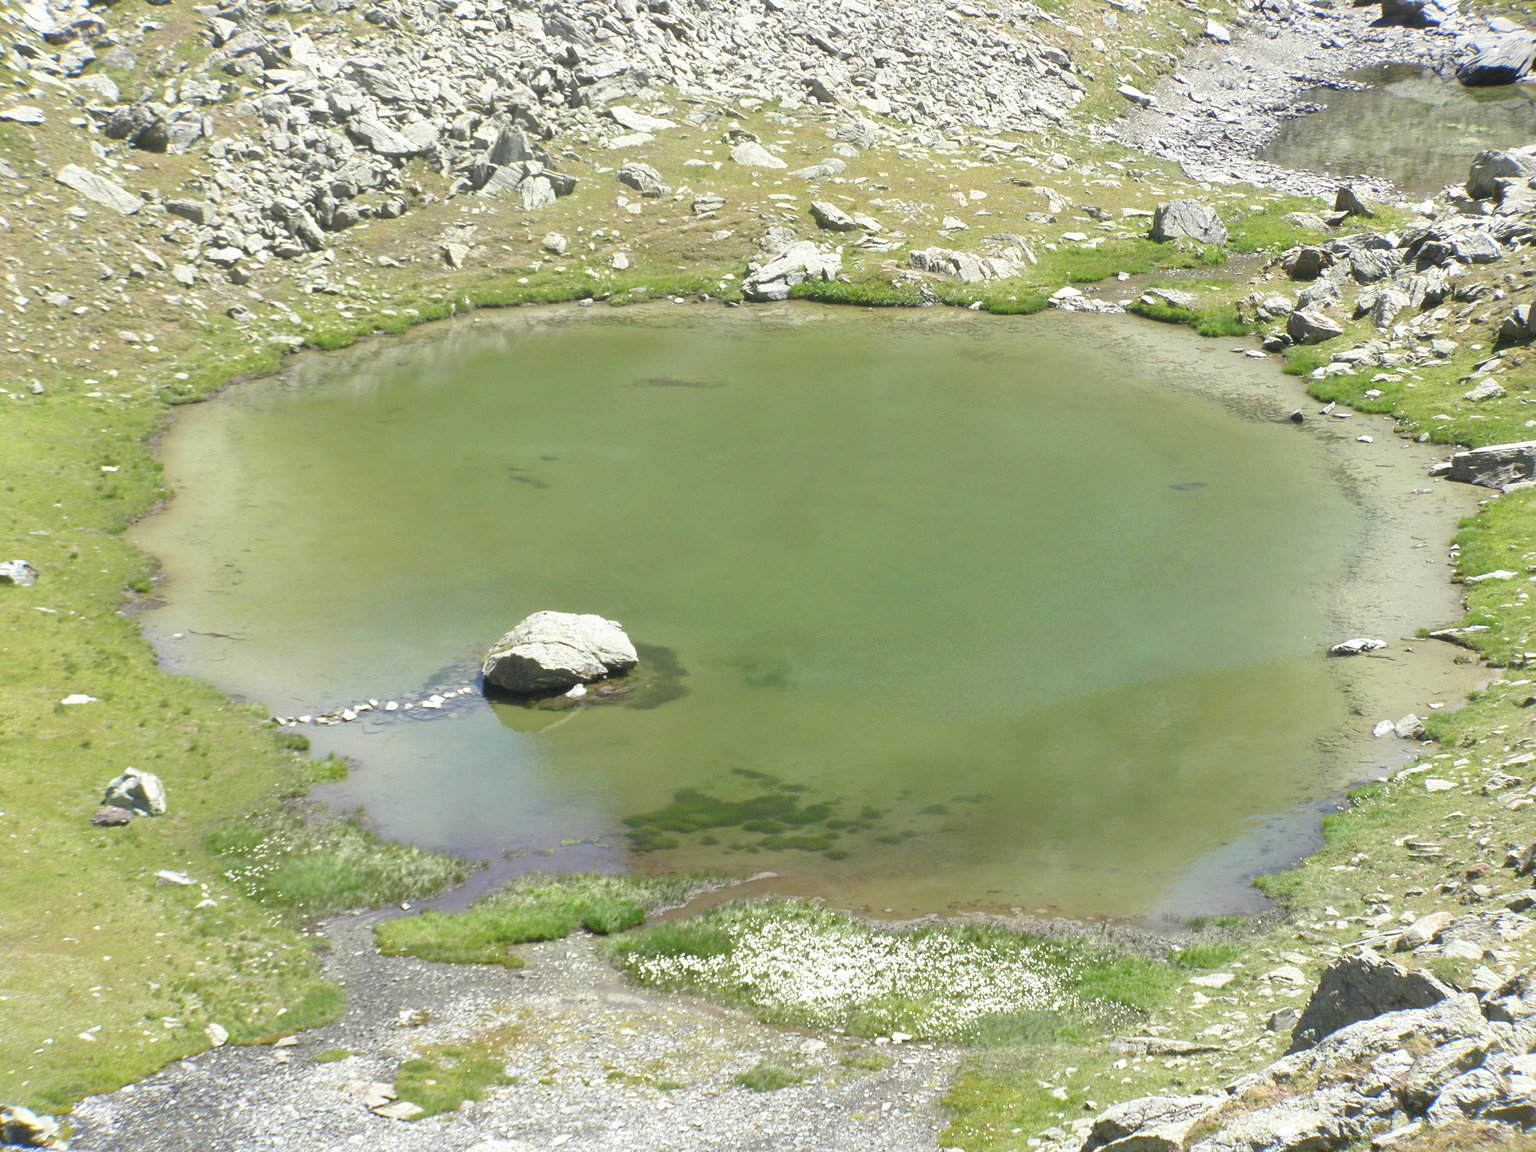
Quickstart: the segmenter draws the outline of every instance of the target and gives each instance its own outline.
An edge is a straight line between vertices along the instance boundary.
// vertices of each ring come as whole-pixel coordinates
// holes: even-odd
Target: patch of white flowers
[[[711,955],[631,955],[627,965],[632,975],[644,982],[745,1002],[765,1015],[812,1027],[841,1028],[863,1012],[900,1022],[897,1026],[920,1037],[951,1036],[983,1017],[1039,1010],[1069,1010],[1077,1005],[1058,957],[1046,958],[1019,940],[980,937],[957,930],[882,931],[830,913],[814,916],[778,914],[769,906],[748,907],[721,919],[732,944],[727,952]]]

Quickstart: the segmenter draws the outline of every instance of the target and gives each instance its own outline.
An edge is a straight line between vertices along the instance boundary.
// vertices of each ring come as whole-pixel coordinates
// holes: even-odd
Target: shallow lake
[[[1290,121],[1260,153],[1261,158],[1281,165],[1347,177],[1364,173],[1386,177],[1411,195],[1428,197],[1447,185],[1464,183],[1472,158],[1480,150],[1528,145],[1536,140],[1536,90],[1526,84],[1477,89],[1463,87],[1455,79],[1415,65],[1389,64],[1349,74],[1349,79],[1371,86],[1354,92],[1319,87],[1301,96],[1325,109]]]
[[[870,313],[792,306],[734,310],[668,306],[556,309],[458,321],[340,353],[302,357],[287,371],[183,412],[163,449],[178,497],[134,536],[166,565],[165,605],[144,618],[166,664],[292,717],[368,699],[418,701],[435,687],[472,682],[486,646],[535,609],[597,612],[623,622],[644,657],[630,694],[560,712],[466,697],[439,712],[366,713],[353,725],[299,729],[361,766],[318,794],[342,808],[363,807],[381,833],[499,861],[498,868],[714,867],[781,874],[776,886],[864,909],[1047,908],[1086,916],[1233,910],[1253,904],[1243,877],[1305,848],[1318,809],[1359,758],[1341,662],[1321,659],[1321,647],[1360,626],[1337,618],[1375,515],[1339,463],[1349,439],[1332,428],[1280,422],[1295,385],[1230,348],[1147,322],[1057,315],[1007,319],[944,311]]]

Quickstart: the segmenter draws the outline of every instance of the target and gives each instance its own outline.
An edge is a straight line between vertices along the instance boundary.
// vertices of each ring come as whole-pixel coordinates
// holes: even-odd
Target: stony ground
[[[369,915],[330,924],[327,972],[350,990],[347,1014],[335,1024],[303,1033],[292,1047],[225,1047],[182,1061],[118,1093],[85,1101],[72,1112],[77,1148],[97,1152],[242,1152],[299,1147],[334,1152],[359,1148],[409,1152],[519,1152],[536,1149],[637,1149],[852,1152],[933,1147],[944,1122],[937,1101],[955,1057],[934,1046],[820,1038],[765,1027],[738,1013],[626,986],[586,936],[527,948],[527,969],[442,965],[376,954]],[[515,1082],[454,1113],[407,1123],[373,1114],[364,1104],[369,1085],[391,1083],[401,1062],[434,1044],[493,1034]],[[767,1059],[809,1072],[805,1083],[762,1093],[738,1085],[732,1077]],[[401,1014],[425,1014],[426,1024],[401,1026]],[[317,1054],[351,1052],[342,1060],[315,1062]]]

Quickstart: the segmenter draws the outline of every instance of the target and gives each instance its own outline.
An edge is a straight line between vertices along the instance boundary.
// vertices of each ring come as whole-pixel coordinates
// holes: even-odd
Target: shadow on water
[[[636,668],[625,674],[589,685],[585,697],[574,698],[561,694],[531,697],[507,692],[489,685],[484,686],[485,695],[503,726],[525,733],[547,731],[563,718],[587,708],[618,705],[640,710],[654,709],[687,696],[691,690],[684,684],[689,674],[673,649],[664,646],[636,645],[640,661]]]

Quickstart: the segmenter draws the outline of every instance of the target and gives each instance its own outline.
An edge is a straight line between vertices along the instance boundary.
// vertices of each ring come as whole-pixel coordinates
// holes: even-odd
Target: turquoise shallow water
[[[1196,862],[1270,814],[1315,802],[1338,782],[1325,748],[1347,718],[1332,666],[1317,654],[1335,626],[1326,609],[1364,529],[1364,514],[1336,482],[1328,441],[1277,422],[1274,371],[1158,326],[1063,316],[1011,320],[946,313],[873,314],[788,308],[557,310],[444,326],[338,355],[310,357],[186,414],[164,446],[177,500],[135,534],[167,567],[166,605],[145,619],[167,662],[286,715],[412,693],[471,675],[487,643],[537,608],[598,612],[622,621],[648,660],[632,697],[563,714],[474,701],[431,723],[380,717],[315,733],[317,747],[358,757],[361,767],[322,795],[342,807],[362,806],[385,834],[538,867],[716,867],[781,873],[784,887],[865,908],[1050,907],[1081,914],[1144,913]],[[1214,910],[1243,903],[1241,876],[1229,873],[1199,895]]]

